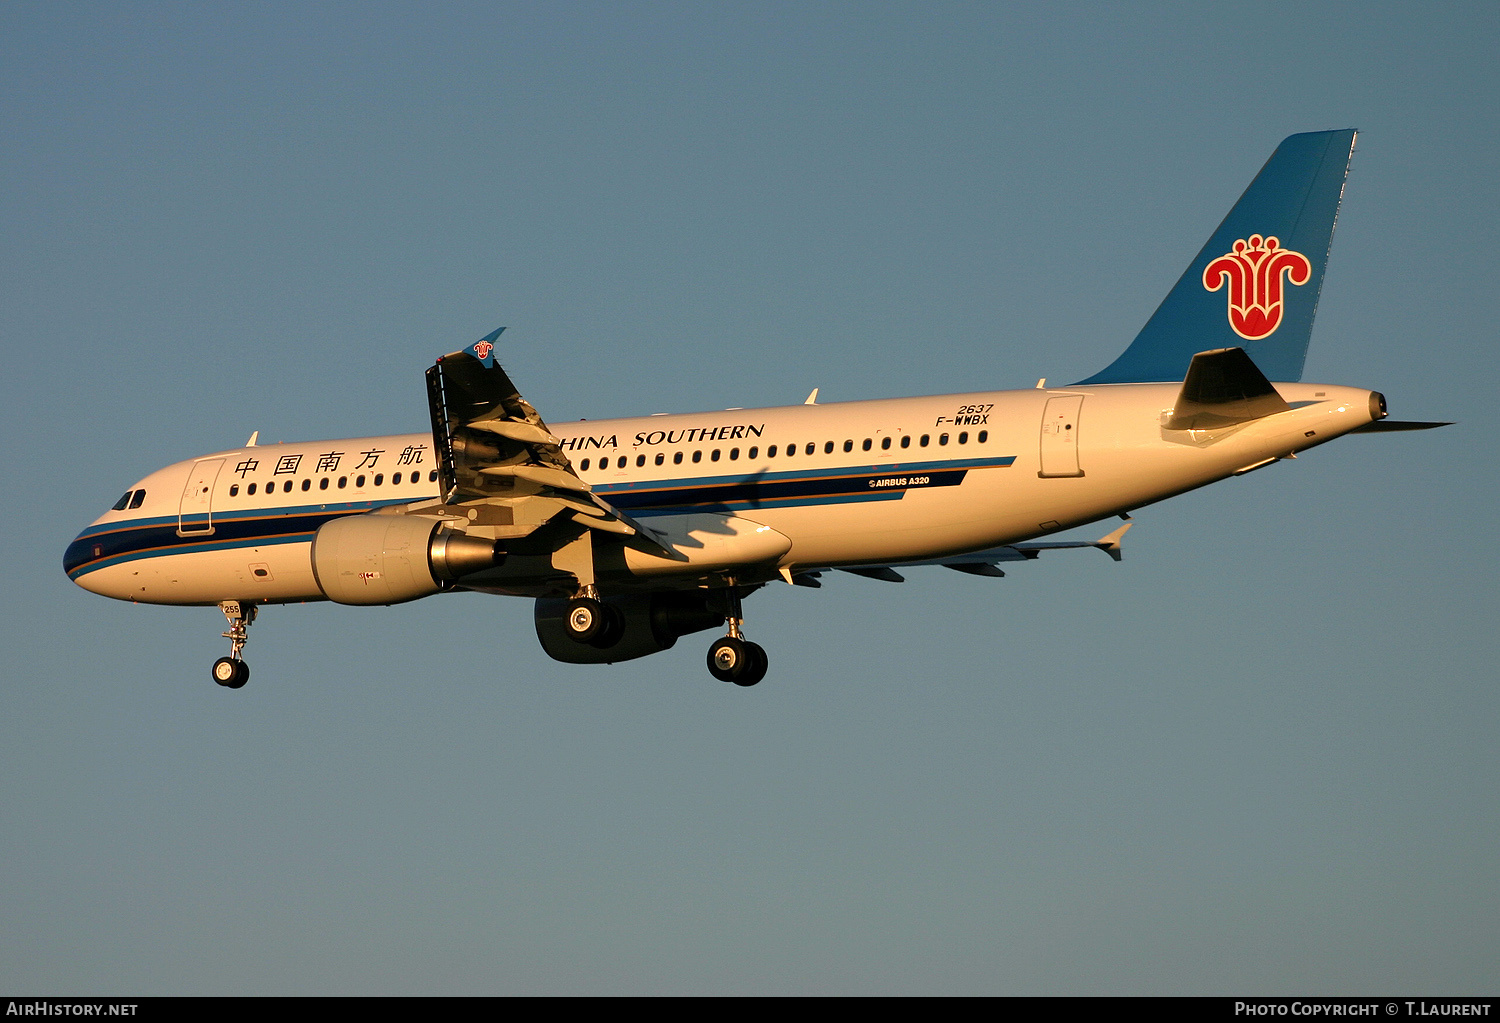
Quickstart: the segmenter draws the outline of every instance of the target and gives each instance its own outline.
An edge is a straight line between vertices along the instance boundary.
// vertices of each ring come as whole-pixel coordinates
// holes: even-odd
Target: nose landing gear
[[[258,608],[253,604],[243,604],[239,601],[225,601],[218,604],[229,623],[229,630],[221,634],[231,641],[231,654],[216,661],[212,668],[212,677],[218,685],[233,689],[240,689],[249,681],[250,669],[240,656],[248,638],[248,628],[255,621]]]
[[[754,686],[763,679],[768,669],[768,656],[761,646],[743,638],[743,617],[739,589],[736,580],[730,578],[728,587],[729,611],[727,618],[729,634],[715,642],[708,651],[707,663],[710,674],[717,679],[744,687]]]

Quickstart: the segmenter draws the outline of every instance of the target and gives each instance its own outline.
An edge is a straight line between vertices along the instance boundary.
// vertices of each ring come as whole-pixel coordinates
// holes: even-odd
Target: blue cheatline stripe
[[[725,476],[601,484],[592,489],[615,506],[641,517],[709,511],[738,511],[900,500],[908,490],[961,485],[970,469],[1010,467],[1016,456],[885,464]],[[427,494],[415,498],[252,509],[214,510],[212,533],[178,535],[179,516],[155,516],[93,526],[85,530],[66,548],[64,570],[74,580],[92,571],[137,560],[167,555],[308,542],[325,521],[431,497]]]
[[[719,475],[667,480],[650,480],[594,485],[594,491],[602,494],[645,489],[657,490],[667,487],[691,487],[752,481],[769,482],[878,475],[913,474],[949,469],[1002,468],[1011,466],[1015,460],[1015,455],[990,458],[932,460],[921,462],[885,462],[811,470],[788,470],[773,472],[744,472],[736,476]]]
[[[400,499],[374,502],[351,502],[298,508],[292,507],[214,512],[212,532],[178,535],[176,516],[160,516],[90,527],[71,543],[64,554],[64,571],[73,579],[108,566],[155,556],[301,542],[307,542],[324,522],[386,506],[411,503]]]
[[[746,501],[738,502],[706,501],[698,504],[651,508],[631,509],[631,515],[636,518],[649,518],[655,516],[690,514],[696,512],[752,511],[770,508],[783,508],[899,500],[905,492],[898,489],[866,494],[838,495],[799,499]]]
[[[1014,455],[1001,458],[878,464],[817,470],[805,472],[747,473],[737,477],[702,477],[670,481],[648,481],[620,484],[601,484],[593,489],[612,504],[633,513],[664,514],[702,510],[750,510],[768,507],[784,507],[856,500],[896,500],[909,489],[960,485],[971,468],[1005,468],[1015,463]]]

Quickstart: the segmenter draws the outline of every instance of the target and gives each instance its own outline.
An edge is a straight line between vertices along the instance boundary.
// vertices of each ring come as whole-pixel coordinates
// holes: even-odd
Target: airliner
[[[256,443],[179,462],[141,478],[65,549],[64,570],[81,588],[116,599],[155,604],[219,606],[229,625],[230,654],[212,665],[217,684],[240,689],[250,676],[241,652],[261,606],[318,600],[387,606],[456,590],[531,597],[538,640],[551,658],[574,664],[618,662],[666,650],[687,634],[723,628],[706,655],[714,678],[751,687],[767,674],[768,654],[745,636],[744,597],[776,583],[815,587],[833,569],[896,582],[909,567],[934,565],[991,578],[1048,550],[1095,547],[1117,560],[1136,509],[1210,483],[1262,468],[1349,433],[1447,425],[1389,420],[1382,394],[1358,387],[1300,382],[1356,131],[1295,134],[1281,143],[1133,341],[1110,366],[1073,385],[818,404],[816,391],[801,405],[548,424],[521,395],[497,359],[500,329],[425,370],[432,429],[418,433],[272,445]],[[1112,517],[1123,523],[1095,541],[1040,539]]]

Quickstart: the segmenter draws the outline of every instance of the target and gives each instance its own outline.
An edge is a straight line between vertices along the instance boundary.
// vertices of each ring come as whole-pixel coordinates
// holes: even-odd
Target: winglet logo
[[[476,343],[472,349],[479,360],[484,361],[488,360],[495,346],[489,341],[482,340]]]
[[[1260,340],[1274,333],[1280,324],[1283,312],[1283,278],[1298,286],[1306,284],[1311,274],[1311,263],[1303,254],[1287,249],[1281,249],[1277,238],[1253,234],[1247,239],[1235,240],[1232,251],[1210,262],[1203,273],[1203,286],[1212,293],[1228,283],[1228,320],[1235,333],[1246,340]]]

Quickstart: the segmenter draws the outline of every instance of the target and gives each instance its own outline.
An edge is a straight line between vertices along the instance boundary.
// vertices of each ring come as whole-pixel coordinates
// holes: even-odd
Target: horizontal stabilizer
[[[1399,432],[1432,429],[1454,424],[1450,422],[1400,421],[1382,419],[1367,424],[1348,432],[1359,433]]]
[[[1227,348],[1194,354],[1166,428],[1173,430],[1209,430],[1246,422],[1289,410],[1289,406],[1242,348]]]

